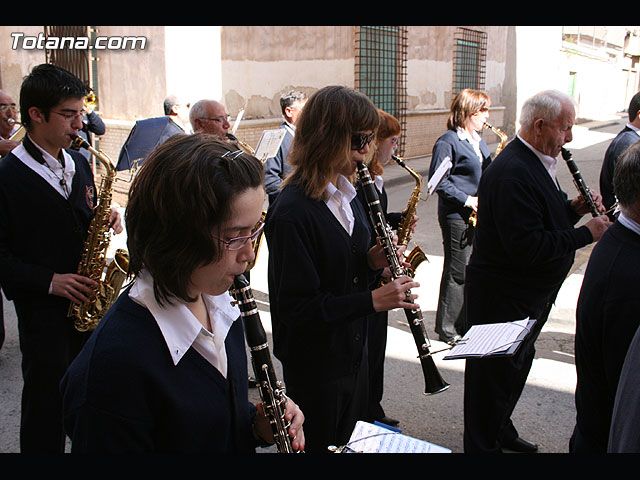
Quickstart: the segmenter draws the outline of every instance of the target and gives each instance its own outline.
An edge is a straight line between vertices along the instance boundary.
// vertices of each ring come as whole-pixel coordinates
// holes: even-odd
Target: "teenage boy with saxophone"
[[[27,130],[23,142],[0,162],[0,282],[8,299],[13,300],[17,315],[22,357],[23,386],[20,437],[21,452],[64,452],[64,435],[58,382],[86,339],[86,335],[75,331],[72,320],[67,317],[69,302],[87,302],[95,285],[91,280],[76,274],[96,198],[95,186],[90,166],[80,153],[67,150],[82,124],[83,100],[89,90],[78,78],[60,67],[44,64],[35,67],[23,82],[20,93],[21,119]],[[119,214],[113,211],[110,223],[116,233],[122,230]]]

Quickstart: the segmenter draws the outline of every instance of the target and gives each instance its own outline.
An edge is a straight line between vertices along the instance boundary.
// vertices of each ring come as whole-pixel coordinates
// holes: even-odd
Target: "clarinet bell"
[[[424,395],[433,395],[447,390],[450,386],[442,377],[439,372],[431,356],[428,356],[423,358],[422,364],[425,381],[425,390]]]

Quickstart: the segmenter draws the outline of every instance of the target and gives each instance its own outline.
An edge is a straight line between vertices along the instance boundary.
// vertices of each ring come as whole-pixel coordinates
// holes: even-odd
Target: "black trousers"
[[[305,416],[304,430],[305,434],[305,452],[310,453],[330,453],[327,447],[332,446],[340,447],[347,444],[355,425],[358,420],[367,420],[369,389],[369,377],[366,349],[358,372],[327,380],[318,381],[312,375],[302,376],[287,374],[287,367],[283,363],[283,375],[288,396],[297,403]]]
[[[439,220],[443,239],[444,260],[435,323],[435,331],[443,341],[448,341],[461,332],[465,323],[464,296],[465,270],[471,254],[472,248],[467,239],[467,223],[460,218],[444,218]]]
[[[368,421],[372,422],[376,420],[380,420],[385,417],[385,413],[381,403],[384,391],[384,368],[387,340],[388,312],[380,312],[371,316],[368,327],[368,337],[367,341],[368,347],[369,369],[370,385]]]
[[[67,317],[68,301],[56,298],[45,304],[16,299],[14,303],[18,320],[20,347],[22,354],[22,370],[24,383],[21,404],[20,443],[21,453],[64,453],[65,435],[63,430],[61,396],[59,388],[59,383],[70,364],[79,352],[89,334],[78,332],[73,326],[73,321]]]
[[[5,339],[4,314],[3,313],[3,298],[1,290],[0,292],[0,348],[2,347]]]
[[[557,293],[552,292],[533,303],[527,300],[520,300],[504,295],[500,290],[487,288],[486,282],[475,282],[468,277],[465,289],[465,297],[468,327],[477,324],[506,322],[529,318],[536,319],[536,324],[516,353],[509,357],[466,359],[464,397],[464,453],[501,453],[503,443],[516,439],[519,435],[510,418],[523,390],[535,356],[535,343],[548,317]]]

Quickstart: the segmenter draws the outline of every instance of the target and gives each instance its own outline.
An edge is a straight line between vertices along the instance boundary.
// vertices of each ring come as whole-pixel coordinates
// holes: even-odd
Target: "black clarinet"
[[[264,411],[271,425],[276,446],[279,453],[296,453],[291,444],[291,437],[287,434],[290,423],[284,418],[287,399],[283,385],[277,380],[270,352],[266,333],[261,322],[258,309],[249,283],[244,275],[239,275],[234,278],[234,283],[230,291],[239,306],[245,330],[246,340],[250,350],[252,364]]]
[[[401,264],[393,244],[393,231],[386,221],[376,188],[364,163],[358,161],[358,174],[369,209],[370,218],[377,237],[384,250],[394,280],[407,274],[406,270]],[[445,390],[450,386],[442,378],[431,355],[428,338],[425,329],[421,310],[404,309],[414,340],[418,349],[418,356],[420,360],[425,381],[425,395],[435,394]],[[411,291],[407,290],[407,300],[410,301]]]
[[[562,146],[561,151],[562,156],[566,163],[573,177],[574,184],[584,199],[593,217],[596,217],[601,215],[597,208],[590,191],[583,178],[575,162],[572,158],[572,153]]]

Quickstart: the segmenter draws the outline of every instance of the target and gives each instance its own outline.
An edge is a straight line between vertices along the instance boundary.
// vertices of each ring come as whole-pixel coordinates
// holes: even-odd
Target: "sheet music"
[[[452,453],[449,449],[421,440],[404,435],[395,430],[389,429],[363,421],[358,421],[353,431],[348,444],[345,447],[343,451],[347,453]]]
[[[234,135],[235,135],[245,111],[243,107],[239,112],[235,120],[232,128],[230,133]]]
[[[473,358],[496,355],[509,355],[515,353],[524,338],[529,332],[535,321],[531,319],[527,318],[518,321],[490,324],[476,325],[472,326],[461,340],[453,346],[449,354],[444,357],[445,360],[464,358]]]
[[[264,130],[256,148],[255,157],[261,160],[273,157],[276,155],[286,133],[285,129],[281,128],[269,130]]]
[[[432,195],[444,178],[448,173],[452,166],[452,163],[450,157],[446,157],[436,170],[432,176],[429,180],[427,186],[427,191],[428,195]]]

